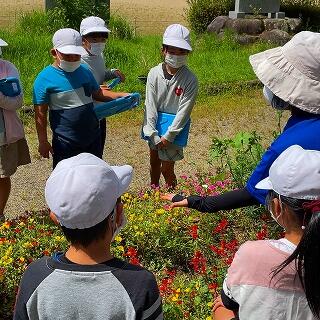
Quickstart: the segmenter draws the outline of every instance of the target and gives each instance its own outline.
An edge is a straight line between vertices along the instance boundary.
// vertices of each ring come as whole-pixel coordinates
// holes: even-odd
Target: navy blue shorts
[[[53,168],[62,160],[75,156],[81,153],[90,153],[100,158],[102,158],[103,153],[103,149],[101,141],[101,134],[94,141],[94,142],[87,146],[83,146],[75,145],[62,139],[59,137],[54,136],[52,141],[53,157]]]

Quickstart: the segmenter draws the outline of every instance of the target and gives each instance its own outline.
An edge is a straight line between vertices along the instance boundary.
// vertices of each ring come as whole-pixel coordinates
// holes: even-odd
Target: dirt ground
[[[271,134],[276,125],[275,113],[262,101],[260,92],[254,92],[247,96],[233,96],[211,99],[206,102],[201,102],[195,106],[191,132],[188,146],[185,150],[185,159],[176,164],[177,175],[211,171],[215,168],[210,167],[208,163],[208,150],[213,136],[226,137],[231,137],[239,131],[250,131],[255,130],[266,138],[266,143],[270,140]],[[111,118],[108,122],[108,134],[104,157],[110,164],[131,164],[134,168],[134,179],[130,190],[135,191],[148,185],[149,181],[148,149],[146,144],[140,137],[140,132],[142,117],[141,111],[141,119],[124,120],[118,117]],[[7,206],[6,217],[15,217],[27,210],[38,210],[45,207],[44,197],[43,193],[45,182],[51,171],[51,161],[44,159],[39,159],[37,151],[37,141],[34,128],[27,128],[27,137],[32,157],[32,163],[18,169],[17,173],[12,177],[12,192]]]

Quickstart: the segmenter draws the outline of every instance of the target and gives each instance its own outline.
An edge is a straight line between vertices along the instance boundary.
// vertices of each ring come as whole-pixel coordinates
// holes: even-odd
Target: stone
[[[242,35],[237,35],[236,34],[235,39],[239,44],[244,45],[250,44],[254,43],[260,39],[259,36],[257,36],[241,34]]]
[[[275,17],[280,18],[284,18],[284,14],[283,12],[279,12],[280,8],[280,0],[236,0],[235,3],[235,10],[229,12],[229,17],[233,19],[242,18],[244,18],[245,13],[255,14],[253,15],[260,14],[275,14]]]
[[[288,18],[287,21],[290,33],[296,33],[300,31],[302,27],[302,19],[298,18]]]
[[[260,39],[271,43],[279,45],[283,45],[291,39],[290,35],[286,32],[281,30],[275,29],[274,30],[266,31],[265,31],[260,35]]]
[[[219,34],[221,30],[223,30],[224,27],[226,23],[230,18],[227,16],[218,16],[208,25],[207,30],[207,31],[211,33],[215,33]]]
[[[264,27],[266,31],[270,31],[274,29],[277,29],[288,32],[290,31],[289,29],[289,25],[286,19],[264,19]]]
[[[234,20],[230,19],[226,21],[225,26],[225,27],[230,29],[234,31],[238,34],[242,34],[257,35],[264,31],[264,25],[262,20],[258,19],[236,19]]]

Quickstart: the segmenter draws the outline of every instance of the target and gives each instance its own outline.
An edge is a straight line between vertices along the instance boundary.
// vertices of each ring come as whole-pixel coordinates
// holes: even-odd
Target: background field
[[[164,0],[160,1],[152,0],[111,0],[111,12],[116,13],[127,18],[135,28],[138,33],[143,34],[147,33],[152,34],[157,34],[162,33],[166,25],[174,22],[181,23],[185,23],[184,14],[184,10],[186,6],[186,0]],[[2,27],[12,27],[17,23],[19,16],[24,13],[34,10],[44,9],[44,0],[19,0],[15,1],[7,0],[1,0],[0,25]]]

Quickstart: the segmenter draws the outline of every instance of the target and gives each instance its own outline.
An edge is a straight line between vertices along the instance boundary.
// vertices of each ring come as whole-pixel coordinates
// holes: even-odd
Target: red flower
[[[198,237],[198,226],[196,225],[192,225],[190,228],[190,232],[189,232],[191,236],[193,239],[197,239]]]
[[[266,225],[263,225],[261,230],[258,232],[257,232],[256,236],[258,240],[262,240],[266,238],[267,238],[268,234],[267,227]]]
[[[194,256],[191,260],[190,264],[192,265],[194,272],[202,274],[206,273],[206,259],[200,251],[196,251],[194,254]]]
[[[215,292],[218,286],[218,284],[216,283],[210,283],[208,286],[209,290],[213,292]]]
[[[13,231],[16,233],[20,233],[21,231],[19,228],[15,228]]]
[[[129,263],[136,265],[140,265],[140,262],[138,258],[136,257],[131,257],[129,261]]]
[[[135,248],[131,247],[129,247],[126,254],[124,255],[129,257],[132,258],[137,256],[137,250]]]
[[[216,233],[221,233],[228,225],[228,221],[225,219],[221,220],[220,222],[213,231],[214,235]]]
[[[44,250],[42,253],[44,254],[42,255],[49,256],[50,254],[51,253],[47,250]]]

